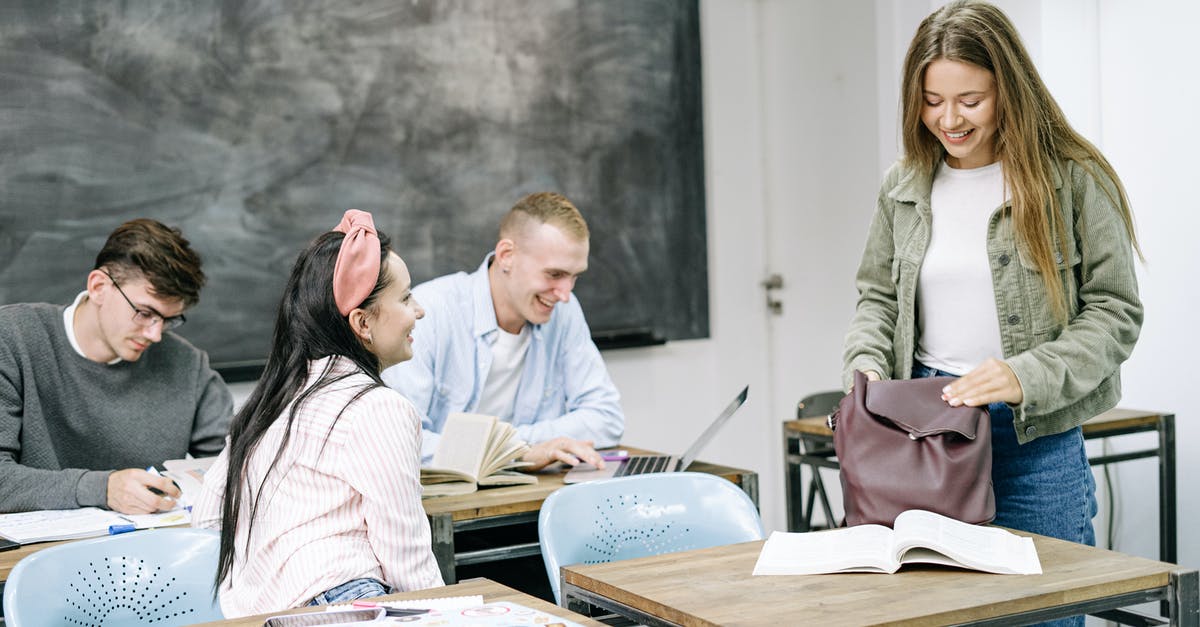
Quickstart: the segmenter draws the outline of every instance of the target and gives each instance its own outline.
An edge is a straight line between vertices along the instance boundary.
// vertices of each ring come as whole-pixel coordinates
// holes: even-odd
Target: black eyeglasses
[[[165,317],[155,311],[148,309],[140,308],[131,301],[114,278],[106,270],[100,270],[108,276],[118,291],[134,311],[133,321],[140,326],[144,327],[148,327],[152,326],[156,323],[161,323],[163,330],[171,330],[179,327],[186,322],[186,317],[182,314],[169,317]]]

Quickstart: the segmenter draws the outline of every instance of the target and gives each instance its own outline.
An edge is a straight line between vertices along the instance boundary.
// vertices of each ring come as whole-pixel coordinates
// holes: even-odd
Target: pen
[[[157,496],[170,498],[172,497],[167,497],[166,493],[159,489],[151,486],[147,486],[147,489]],[[156,476],[162,476],[160,472],[153,466],[146,467],[147,472]],[[172,483],[178,488],[178,484],[172,478]]]
[[[121,525],[110,525],[108,528],[109,535],[115,535],[136,530],[136,524],[123,524]]]

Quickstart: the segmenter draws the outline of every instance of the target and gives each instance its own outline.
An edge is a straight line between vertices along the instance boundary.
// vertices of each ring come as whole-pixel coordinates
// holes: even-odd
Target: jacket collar
[[[887,193],[888,197],[894,201],[911,203],[927,207],[931,193],[933,173],[924,173],[917,167],[904,167],[900,179]],[[1061,164],[1056,161],[1051,169],[1052,181],[1056,190],[1062,188],[1063,180],[1060,170]]]

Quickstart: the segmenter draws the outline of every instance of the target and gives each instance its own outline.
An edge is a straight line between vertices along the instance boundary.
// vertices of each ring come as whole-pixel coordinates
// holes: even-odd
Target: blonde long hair
[[[997,132],[995,146],[1012,199],[1012,218],[1017,238],[1040,275],[1054,313],[1065,322],[1067,315],[1066,293],[1053,255],[1056,249],[1066,258],[1069,233],[1055,191],[1053,170],[1058,159],[1074,161],[1103,183],[1097,169],[1111,180],[1116,189],[1100,186],[1120,211],[1135,251],[1142,258],[1125,189],[1110,163],[1095,146],[1074,130],[1047,89],[1011,21],[996,6],[976,0],[952,1],[928,16],[917,29],[904,61],[902,91],[902,128],[906,162],[929,175],[946,155],[944,147],[922,122],[924,72],[933,61],[944,59],[972,64],[993,73],[997,90]]]

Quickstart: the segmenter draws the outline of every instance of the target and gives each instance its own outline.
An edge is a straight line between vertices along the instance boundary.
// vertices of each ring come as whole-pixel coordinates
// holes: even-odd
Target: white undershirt
[[[79,293],[74,301],[70,306],[66,307],[63,314],[65,330],[70,346],[82,357],[89,359],[81,347],[77,340],[73,326],[74,316],[79,305],[87,298],[88,293],[86,290]],[[112,365],[120,362],[121,358],[119,356],[106,363]]]
[[[475,413],[497,416],[502,420],[511,422],[516,397],[531,336],[530,327],[526,323],[518,334],[512,334],[498,328],[492,347],[492,362]]]
[[[973,169],[953,169],[943,162],[935,173],[931,196],[932,227],[930,240],[917,282],[918,321],[920,334],[916,349],[916,359],[925,365],[959,375],[969,372],[989,357],[1003,358],[998,318],[987,246],[987,230],[990,217],[1006,200],[1006,191],[1000,162]]]

